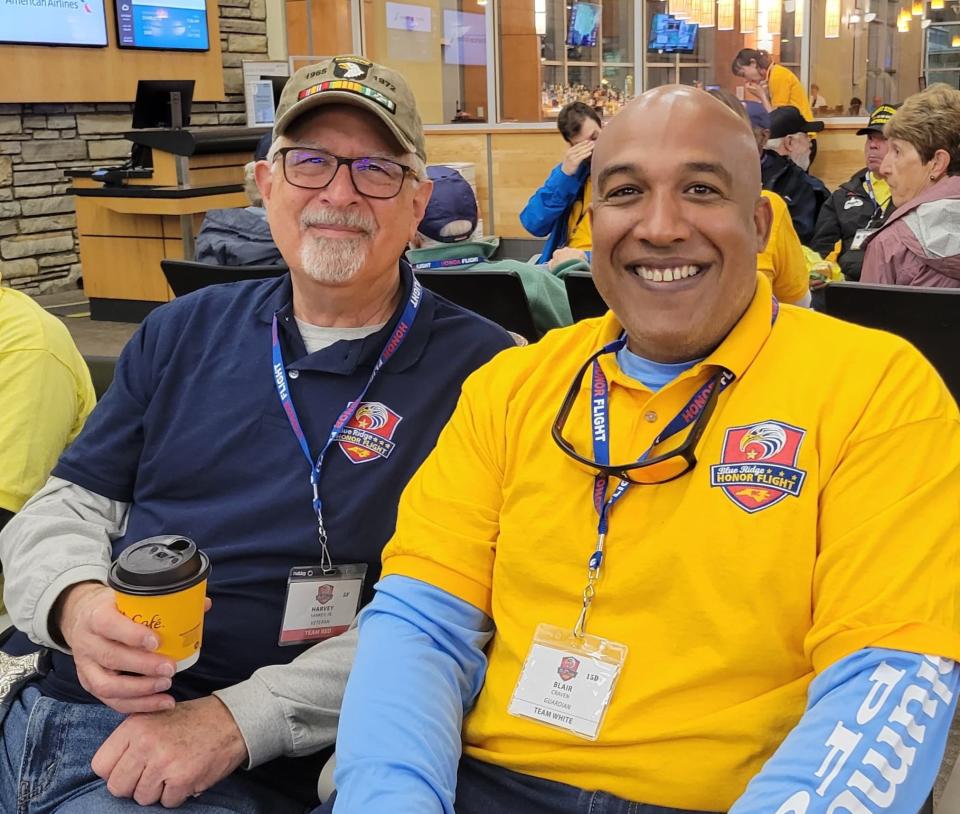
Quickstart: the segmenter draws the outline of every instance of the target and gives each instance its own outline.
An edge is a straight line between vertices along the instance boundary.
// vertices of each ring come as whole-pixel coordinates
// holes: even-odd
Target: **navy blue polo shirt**
[[[196,665],[176,676],[171,693],[179,700],[198,697],[243,680],[263,665],[289,662],[307,646],[277,646],[290,567],[319,563],[320,554],[308,467],[275,391],[271,359],[271,319],[276,312],[292,396],[314,458],[344,406],[357,397],[399,318],[413,279],[408,264],[400,263],[404,294],[398,309],[382,330],[361,340],[342,341],[308,356],[292,314],[290,277],[213,286],[174,301],[152,312],[125,348],[117,365],[115,381],[53,473],[107,498],[131,503],[125,535],[113,543],[113,557],[138,540],[161,534],[188,535],[211,558],[212,574],[207,588],[214,605],[206,617],[202,653]],[[360,433],[360,444],[336,443],[328,450],[319,483],[333,562],[365,562],[368,566],[364,603],[380,573],[380,552],[393,532],[400,492],[428,453],[455,406],[464,378],[513,341],[503,329],[425,290],[418,314],[403,344],[383,368],[363,400],[374,407],[357,413],[380,416],[377,438]],[[71,657],[57,653],[42,692],[65,701],[95,701],[79,685]]]

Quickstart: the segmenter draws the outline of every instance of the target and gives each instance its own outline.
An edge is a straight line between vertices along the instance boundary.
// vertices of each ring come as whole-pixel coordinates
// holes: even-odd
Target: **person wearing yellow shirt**
[[[339,814],[589,814],[669,813],[790,814],[919,810],[936,777],[960,688],[960,556],[960,414],[940,378],[920,353],[899,338],[777,302],[755,261],[770,232],[772,212],[761,191],[756,143],[748,125],[721,102],[694,88],[667,85],[639,96],[608,123],[593,152],[593,276],[611,312],[552,332],[535,345],[505,351],[470,377],[438,444],[405,489],[375,598],[360,617],[358,654],[345,693],[337,741],[336,798],[319,810]]]
[[[89,370],[64,325],[24,293],[0,285],[0,439],[0,530],[44,483],[62,451],[79,433],[96,400]],[[0,612],[5,609],[0,595]],[[4,585],[0,574],[0,594]]]
[[[78,435],[96,400],[89,371],[65,326],[24,293],[7,287],[0,287],[0,436],[0,529],[44,483],[61,453]]]
[[[866,165],[838,188],[824,204],[819,213],[810,247],[826,259],[837,251],[837,260],[845,279],[859,282],[867,243],[871,235],[880,229],[893,209],[890,187],[879,173],[880,166],[889,149],[888,141],[883,131],[884,126],[894,115],[897,107],[883,103],[872,113],[867,126],[857,131],[857,135],[865,135],[864,154]]]
[[[804,91],[799,79],[790,69],[773,61],[771,56],[767,51],[760,49],[742,49],[733,60],[732,69],[734,75],[746,80],[746,89],[770,112],[779,107],[788,106],[796,107],[808,122],[814,122],[814,116],[808,96]],[[811,163],[815,159],[817,150],[816,135],[811,133]]]
[[[780,196],[764,189],[761,194],[770,204],[772,215],[772,222],[770,236],[765,248],[758,254],[757,269],[766,276],[770,282],[774,296],[781,302],[794,304],[803,307],[809,307],[811,300],[809,285],[809,276],[802,246],[794,228],[787,205]]]

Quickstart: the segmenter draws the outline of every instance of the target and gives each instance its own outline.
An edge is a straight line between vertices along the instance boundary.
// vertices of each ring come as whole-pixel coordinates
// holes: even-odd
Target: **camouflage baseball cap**
[[[362,108],[374,114],[383,121],[405,150],[415,153],[426,162],[426,151],[422,124],[412,92],[401,74],[384,66],[355,55],[344,55],[301,68],[286,82],[278,104],[273,132],[274,139],[284,134],[301,115],[324,104],[346,104]]]

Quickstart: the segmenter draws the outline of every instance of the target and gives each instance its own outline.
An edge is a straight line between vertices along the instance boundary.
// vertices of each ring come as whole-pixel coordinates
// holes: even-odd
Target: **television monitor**
[[[0,17],[0,42],[13,44],[79,46],[104,47],[108,44],[104,0],[73,0],[69,2],[29,3],[5,2]]]
[[[123,48],[193,51],[209,51],[209,36],[206,0],[116,0],[116,10],[118,45]]]
[[[264,125],[272,125],[275,121],[275,113],[283,90],[289,77],[285,76],[262,75],[254,82],[253,103],[253,126]]]
[[[668,53],[694,53],[696,46],[698,24],[684,21],[665,13],[656,13],[652,21],[648,49]]]
[[[195,80],[139,80],[134,108],[132,125],[134,129],[155,128],[169,128],[173,126],[171,99],[171,92],[180,91],[181,99],[182,123],[184,127],[189,124]]]
[[[601,6],[593,3],[576,2],[571,5],[566,44],[575,47],[595,47],[597,43],[597,36],[599,31],[601,18]]]

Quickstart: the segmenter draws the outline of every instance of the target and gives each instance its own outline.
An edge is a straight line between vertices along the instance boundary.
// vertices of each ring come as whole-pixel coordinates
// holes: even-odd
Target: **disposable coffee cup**
[[[210,572],[210,560],[191,540],[183,536],[169,535],[145,539],[125,549],[112,564],[109,572],[108,583],[115,592],[118,610],[133,621],[146,627],[156,635],[160,643],[156,652],[175,660],[177,672],[187,669],[198,660],[201,648],[207,580]]]

